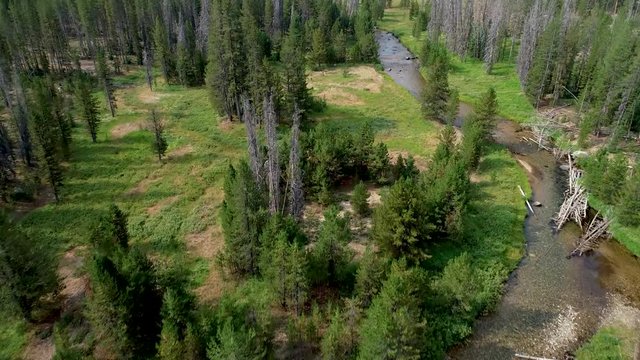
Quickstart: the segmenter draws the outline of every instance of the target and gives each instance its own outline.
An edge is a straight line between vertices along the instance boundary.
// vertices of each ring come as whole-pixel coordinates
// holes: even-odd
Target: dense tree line
[[[580,109],[586,114],[581,123],[585,133],[600,132],[603,127],[613,126],[614,141],[631,129],[638,130],[640,125],[638,82],[640,78],[638,72],[637,31],[640,4],[636,1],[603,1],[555,0],[515,1],[492,3],[481,0],[434,1],[419,6],[417,1],[411,5],[411,15],[416,25],[415,36],[428,29],[427,42],[436,43],[443,33],[447,49],[461,58],[472,57],[483,61],[488,73],[497,61],[516,60],[518,73],[523,87],[534,105],[557,103],[560,99],[578,100]]]

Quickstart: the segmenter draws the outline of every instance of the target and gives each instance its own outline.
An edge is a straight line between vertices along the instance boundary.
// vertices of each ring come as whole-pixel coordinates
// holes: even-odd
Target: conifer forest
[[[0,360],[151,359],[165,360],[264,359],[517,359],[640,360],[640,0],[0,0]]]

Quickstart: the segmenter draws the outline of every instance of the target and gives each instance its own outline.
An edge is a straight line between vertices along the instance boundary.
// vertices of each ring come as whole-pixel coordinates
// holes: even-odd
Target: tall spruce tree
[[[115,89],[112,81],[110,68],[107,62],[106,54],[101,50],[97,52],[96,67],[96,74],[104,93],[105,97],[105,101],[108,107],[112,117],[115,117],[115,111],[117,106],[114,93]]]
[[[448,56],[444,53],[435,57],[426,69],[426,83],[422,93],[422,110],[423,114],[426,119],[438,119],[443,120],[447,114],[447,105],[450,93],[448,81],[448,70],[449,72]]]
[[[88,78],[80,77],[75,82],[75,105],[80,116],[84,121],[91,138],[94,143],[97,141],[97,137],[100,121],[97,99],[93,95],[91,86]]]

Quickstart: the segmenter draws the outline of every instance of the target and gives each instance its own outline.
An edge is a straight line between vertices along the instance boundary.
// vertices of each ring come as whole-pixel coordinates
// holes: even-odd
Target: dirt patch
[[[144,128],[144,124],[140,120],[135,122],[127,123],[117,125],[110,130],[111,138],[115,139],[119,139],[133,132],[139,131]]]
[[[180,158],[187,155],[192,153],[195,151],[193,146],[189,144],[185,146],[177,148],[172,150],[167,153],[167,158],[172,159]]]
[[[375,93],[380,93],[384,80],[383,76],[370,66],[359,66],[346,69],[336,69],[325,71],[312,72],[309,77],[309,86],[314,87],[320,85],[327,87],[352,89],[368,91]],[[326,77],[329,76],[345,76],[350,79],[348,83],[341,83],[327,82]]]
[[[133,188],[129,190],[124,194],[128,196],[139,195],[145,193],[152,184],[160,180],[159,176],[158,175],[154,173],[149,176],[141,181]]]
[[[351,106],[364,105],[365,103],[357,96],[348,92],[341,88],[331,87],[319,93],[318,96],[330,104],[346,106]]]
[[[23,358],[26,360],[48,360],[52,359],[55,353],[55,348],[52,335],[44,338],[38,338],[37,331],[35,332],[31,334],[27,345],[23,353]]]
[[[162,97],[166,95],[167,94],[162,94],[154,92],[147,87],[145,87],[138,93],[138,97],[141,102],[147,104],[154,104],[158,102]]]
[[[185,237],[185,241],[189,252],[195,256],[207,259],[212,259],[222,251],[224,244],[222,231],[219,225],[211,226],[203,232],[199,233],[190,234]]]
[[[156,204],[148,208],[147,209],[147,213],[152,216],[156,215],[163,209],[167,206],[172,204],[176,201],[177,201],[179,197],[177,196],[172,196],[162,200]]]
[[[242,126],[241,122],[235,121],[229,121],[227,117],[225,116],[226,117],[221,117],[219,120],[218,128],[222,131],[226,132],[230,132],[233,131]]]

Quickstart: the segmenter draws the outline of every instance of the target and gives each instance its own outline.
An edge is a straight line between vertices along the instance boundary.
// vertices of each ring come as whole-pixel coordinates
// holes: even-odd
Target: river
[[[565,259],[572,250],[581,229],[570,223],[559,233],[553,230],[552,218],[562,202],[566,173],[560,170],[552,154],[520,139],[528,132],[511,121],[501,119],[493,135],[496,142],[507,147],[527,172],[533,193],[532,201],[539,201],[543,206],[535,208],[535,214],[528,216],[524,225],[526,249],[523,259],[506,284],[503,298],[492,313],[477,320],[473,334],[467,342],[451,351],[449,357],[453,359],[512,359],[516,353],[542,357],[561,358],[566,351],[573,351],[593,334],[618,302],[620,292],[625,302],[635,300],[636,308],[640,299],[640,262],[614,241],[607,242],[589,256]],[[379,57],[386,74],[418,98],[424,84],[416,57],[391,33],[380,31],[375,34],[379,47]],[[460,119],[473,110],[468,104],[460,104]]]

